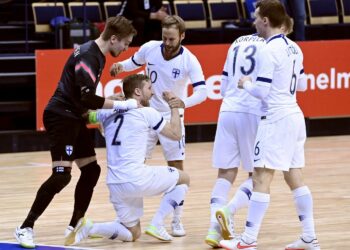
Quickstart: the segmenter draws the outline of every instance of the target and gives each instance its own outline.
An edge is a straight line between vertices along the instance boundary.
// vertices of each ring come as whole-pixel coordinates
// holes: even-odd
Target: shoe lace
[[[27,240],[31,240],[32,242],[33,238],[33,234],[34,234],[32,229],[30,228],[23,228],[25,229],[20,229],[17,233],[21,238]]]
[[[183,230],[183,226],[181,222],[179,221],[173,221],[172,225],[173,223],[173,228],[176,230]]]

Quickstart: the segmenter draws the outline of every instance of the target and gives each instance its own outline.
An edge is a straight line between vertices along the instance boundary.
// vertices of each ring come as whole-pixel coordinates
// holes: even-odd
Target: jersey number
[[[250,67],[246,70],[242,65],[240,68],[242,74],[244,75],[248,75],[252,73],[255,67],[256,63],[256,62],[254,57],[257,49],[255,45],[250,45],[244,49],[245,59],[250,61]],[[236,68],[236,64],[237,56],[240,46],[238,46],[233,49],[234,53],[233,62],[233,77],[235,74]]]
[[[293,70],[290,86],[290,92],[293,96],[296,90],[296,85],[297,77],[295,73],[295,59],[293,62]]]
[[[259,155],[260,151],[259,145],[258,147],[260,141],[258,141],[255,146],[254,152],[255,156]]]
[[[147,68],[148,73],[148,77],[150,78],[152,84],[156,82],[157,78],[157,72],[153,70],[151,72],[149,68]]]
[[[115,134],[112,141],[112,145],[116,145],[117,146],[121,145],[121,141],[118,141],[117,139],[119,131],[123,123],[124,117],[123,115],[119,115],[115,118],[114,123],[117,123],[119,120],[119,124],[118,124],[116,129]]]

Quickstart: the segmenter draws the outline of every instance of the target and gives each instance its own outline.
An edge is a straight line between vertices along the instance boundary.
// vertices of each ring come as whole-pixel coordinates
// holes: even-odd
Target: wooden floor
[[[308,138],[306,146],[306,152],[307,166],[304,172],[305,180],[313,193],[316,228],[319,241],[323,250],[350,249],[350,136]],[[132,249],[139,250],[148,249],[157,250],[164,249],[193,250],[210,248],[204,242],[209,224],[209,203],[211,192],[216,176],[216,171],[211,167],[212,143],[187,144],[187,158],[185,164],[185,168],[191,177],[191,186],[185,201],[185,206],[183,220],[188,236],[181,238],[175,238],[172,243],[162,243],[144,235],[135,243],[125,243],[104,239],[92,239],[83,242],[78,246],[95,249]],[[13,236],[14,228],[23,221],[32,203],[39,185],[49,176],[51,170],[49,152],[0,154],[0,241],[16,242]],[[272,193],[270,206],[264,220],[259,238],[259,250],[266,250],[284,249],[284,245],[296,239],[300,233],[299,224],[295,210],[292,196],[283,180],[281,173],[277,173],[272,184]],[[73,204],[73,192],[79,173],[75,167],[71,183],[56,197],[42,216],[38,220],[35,227],[35,238],[37,243],[53,245],[63,245],[63,234],[71,215]],[[109,201],[109,195],[105,183],[105,149],[97,149],[98,159],[103,170],[87,214],[95,222],[109,221],[115,219],[115,213]],[[145,215],[142,219],[142,226],[145,227],[159,204],[160,197],[145,199]],[[236,228],[242,231],[247,209],[243,210],[235,216]],[[158,147],[153,158],[149,164],[165,164]],[[243,172],[238,175],[237,183],[241,182],[246,177]],[[231,190],[231,195],[236,190],[237,184]]]

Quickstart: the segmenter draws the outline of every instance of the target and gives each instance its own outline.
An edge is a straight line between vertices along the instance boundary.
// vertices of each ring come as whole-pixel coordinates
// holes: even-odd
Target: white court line
[[[54,245],[48,245],[36,244],[36,246],[47,247],[51,247],[62,248],[67,250],[71,249],[84,250],[91,250],[91,248],[78,247],[74,246],[70,246]],[[15,242],[12,242],[0,241],[0,243],[7,244],[15,244],[19,246],[19,244]],[[99,249],[94,247],[94,249],[99,250]]]

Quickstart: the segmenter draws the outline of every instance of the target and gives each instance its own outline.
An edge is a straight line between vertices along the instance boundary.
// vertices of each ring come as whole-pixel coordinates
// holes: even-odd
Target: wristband
[[[91,124],[95,124],[98,123],[97,118],[97,113],[96,111],[93,111],[89,112],[88,118],[88,122]]]

